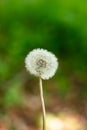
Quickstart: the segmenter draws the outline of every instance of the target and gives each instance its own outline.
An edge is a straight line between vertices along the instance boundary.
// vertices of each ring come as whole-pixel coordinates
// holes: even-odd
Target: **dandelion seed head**
[[[25,65],[27,70],[32,74],[38,77],[41,77],[43,79],[48,79],[54,76],[55,73],[58,67],[58,62],[56,57],[55,56],[55,55],[48,51],[43,49],[35,49],[33,50],[29,53],[25,59]]]

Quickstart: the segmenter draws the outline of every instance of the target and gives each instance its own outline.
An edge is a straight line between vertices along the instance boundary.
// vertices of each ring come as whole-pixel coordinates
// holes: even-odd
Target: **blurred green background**
[[[49,0],[0,0],[0,114],[5,113],[15,106],[22,107],[26,106],[26,95],[39,95],[38,79],[32,76],[27,72],[26,73],[25,65],[24,61],[26,56],[32,49],[37,48],[43,48],[53,52],[58,58],[59,62],[59,66],[58,70],[56,74],[53,78],[48,81],[44,81],[44,92],[48,112],[52,109],[53,110],[55,106],[50,106],[49,103],[50,97],[58,99],[58,103],[60,100],[60,104],[63,104],[63,108],[67,106],[74,109],[78,111],[82,114],[86,116],[87,112],[86,113],[87,90],[87,1],[85,0]]]

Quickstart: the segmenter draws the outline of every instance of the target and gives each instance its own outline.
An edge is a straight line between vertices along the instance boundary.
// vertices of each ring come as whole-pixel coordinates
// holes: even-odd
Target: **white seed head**
[[[29,53],[25,59],[25,65],[28,71],[32,74],[38,77],[41,77],[43,79],[48,79],[52,77],[52,75],[53,77],[56,71],[58,66],[58,62],[56,57],[55,56],[55,55],[48,51],[43,49],[35,49]]]

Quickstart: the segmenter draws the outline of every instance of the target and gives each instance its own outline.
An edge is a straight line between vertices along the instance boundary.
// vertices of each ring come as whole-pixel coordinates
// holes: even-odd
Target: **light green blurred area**
[[[78,104],[80,100],[86,101],[87,97],[87,78],[86,80],[87,74],[87,1],[85,0],[53,0],[55,1],[49,0],[1,0],[0,3],[0,90],[2,94],[0,96],[1,97],[0,102],[1,106],[7,107],[11,105],[18,104],[22,98],[21,96],[24,92],[24,89],[27,85],[29,88],[28,92],[36,91],[35,86],[34,88],[28,83],[36,79],[30,75],[26,72],[25,67],[24,61],[26,56],[28,52],[35,48],[43,48],[53,52],[58,58],[59,62],[59,67],[57,72],[54,78],[48,82],[49,85],[51,81],[56,85],[56,89],[53,85],[47,89],[47,84],[44,90],[46,95],[53,92],[57,94],[63,100],[67,101],[71,101],[73,97],[79,100]],[[19,76],[22,71],[22,76]],[[17,78],[17,80],[14,79]]]

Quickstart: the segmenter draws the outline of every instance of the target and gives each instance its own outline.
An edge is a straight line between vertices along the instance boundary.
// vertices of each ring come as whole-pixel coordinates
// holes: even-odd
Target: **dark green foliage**
[[[59,58],[60,65],[58,65],[62,67],[58,71],[62,72],[68,77],[72,75],[78,75],[78,77],[83,77],[87,76],[87,1],[83,0],[62,0],[64,1],[58,0],[51,1],[45,0],[41,0],[43,1],[37,0],[2,0],[4,1],[0,1],[0,87],[5,86],[6,82],[11,79],[17,74],[24,69],[24,59],[28,52],[34,48],[45,48],[55,53]],[[7,91],[5,103],[10,102],[15,103],[16,97],[13,96],[13,90],[15,93],[14,95],[18,95],[18,91],[14,90],[14,86],[16,85],[12,85],[13,87],[9,87],[9,90]],[[68,78],[61,78],[60,83],[61,88],[60,90],[62,96],[70,90],[66,87],[68,82],[66,79]],[[85,85],[87,85],[87,81],[85,81]]]

